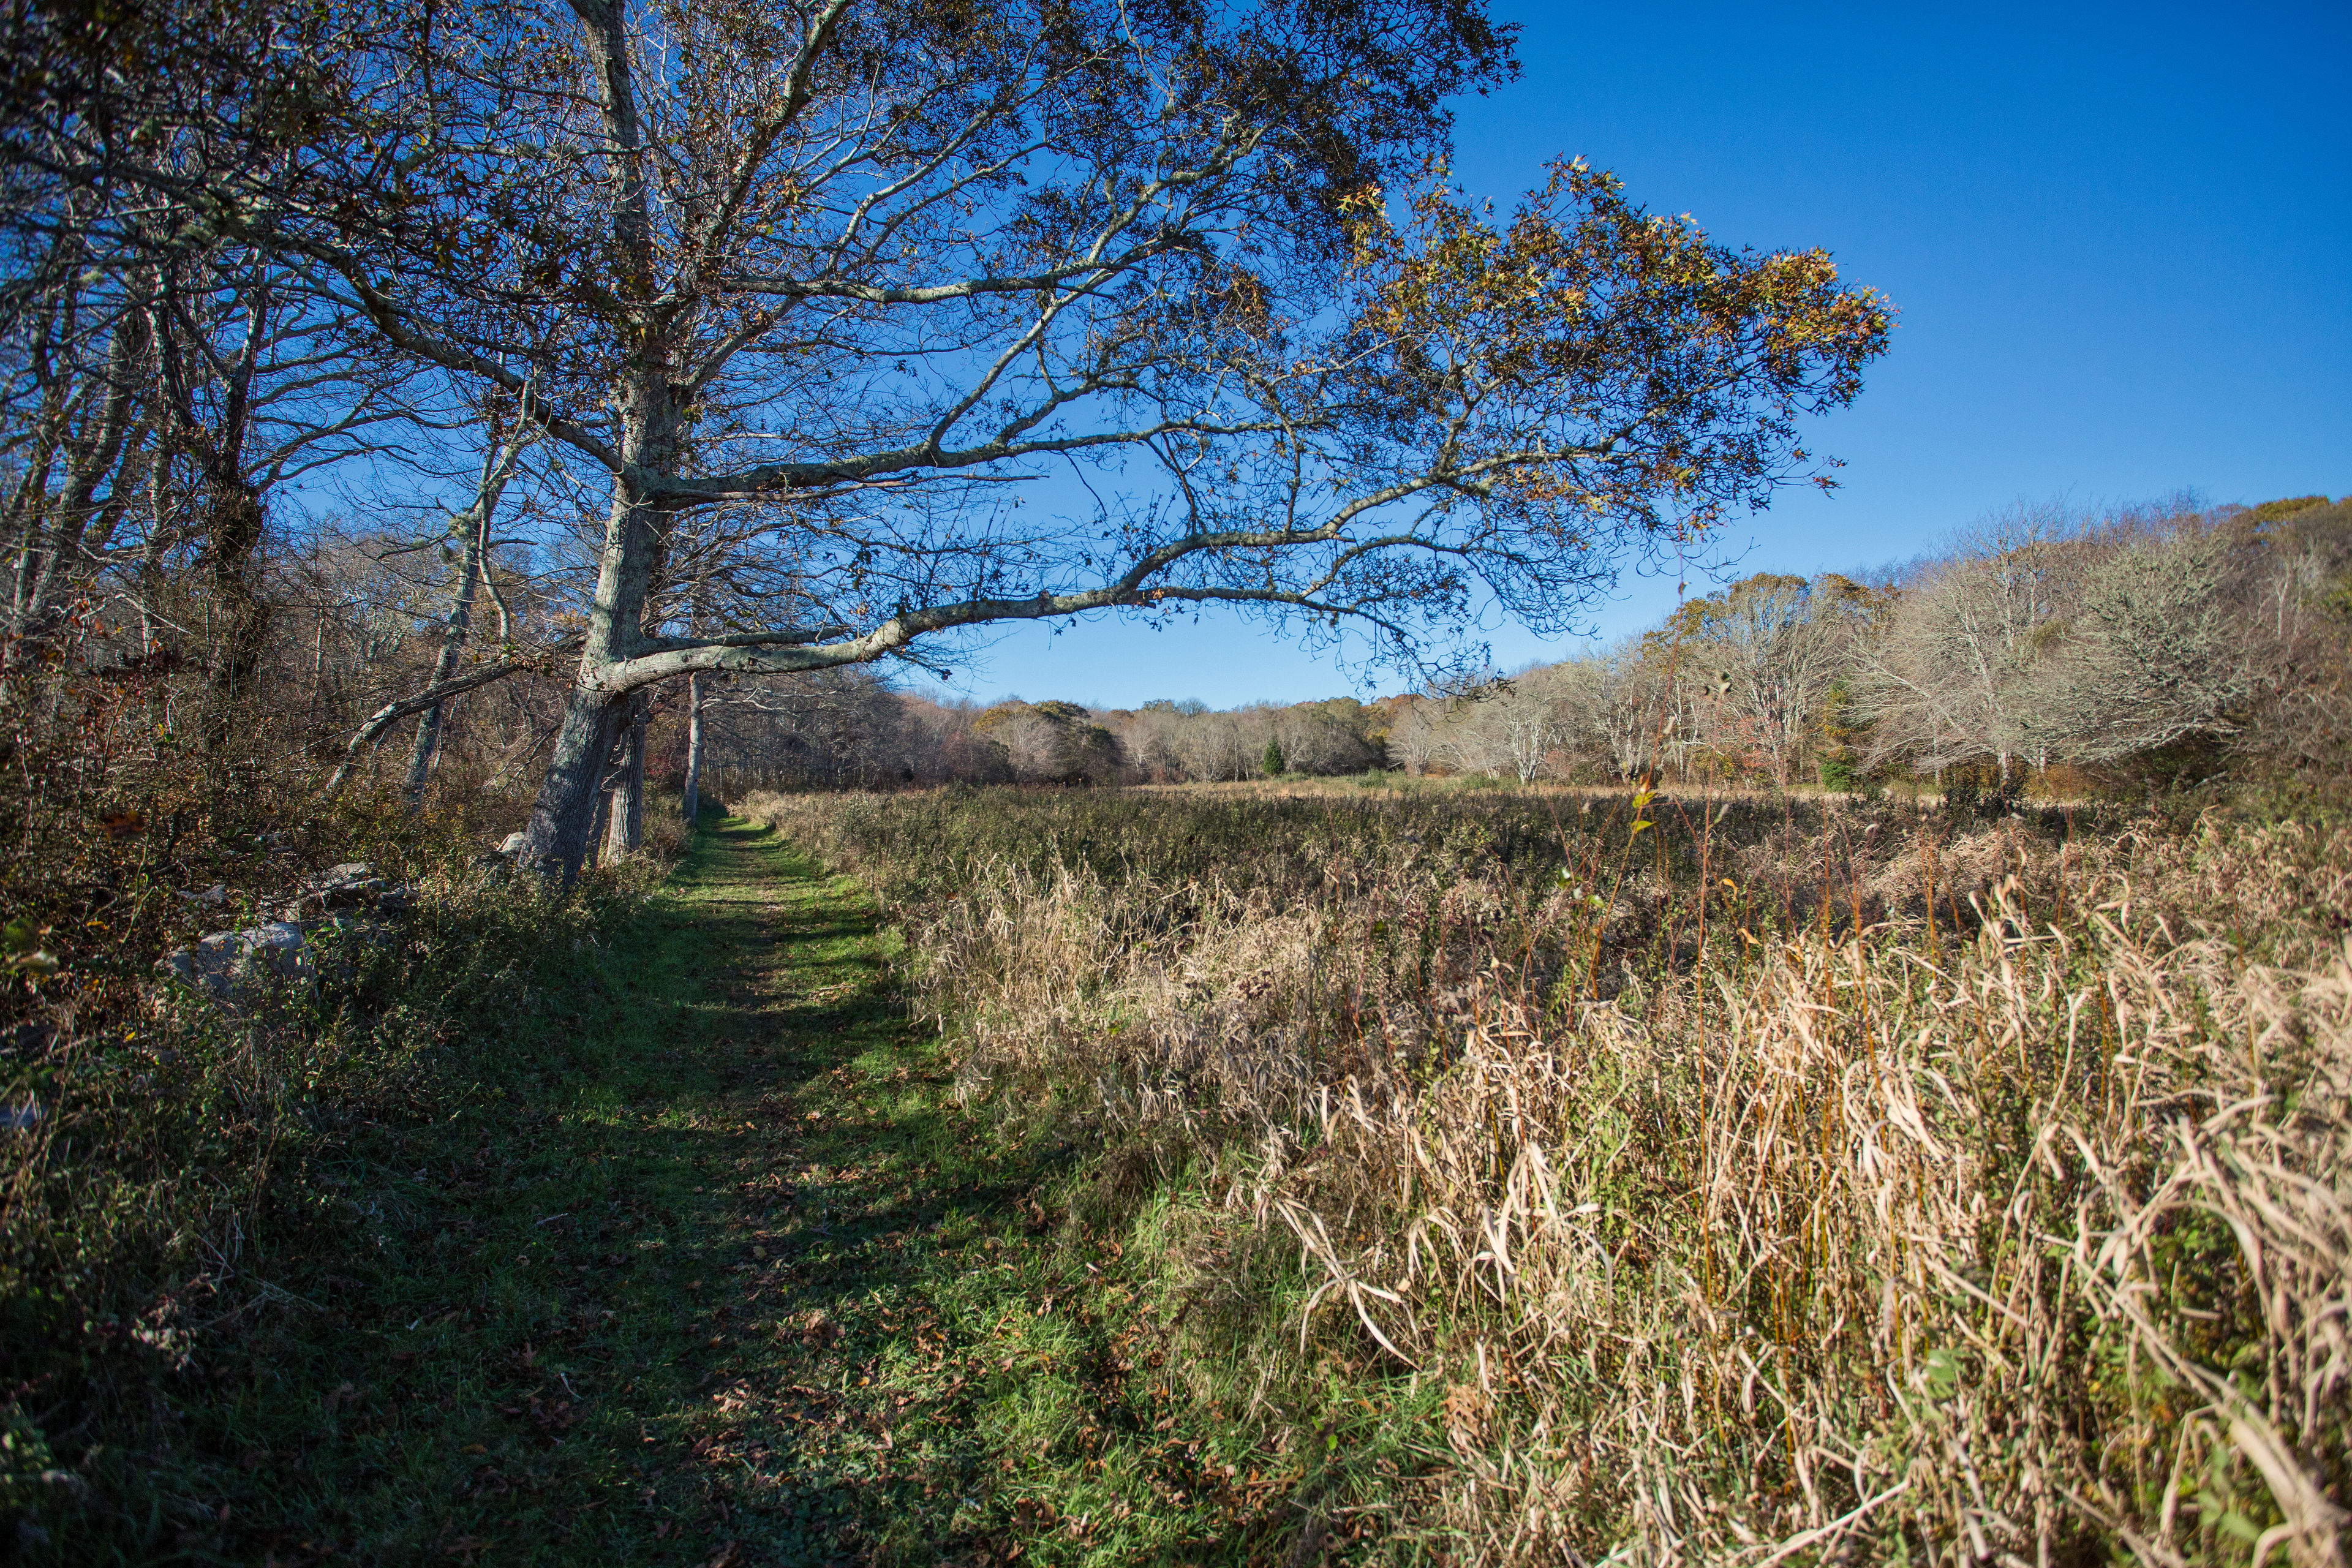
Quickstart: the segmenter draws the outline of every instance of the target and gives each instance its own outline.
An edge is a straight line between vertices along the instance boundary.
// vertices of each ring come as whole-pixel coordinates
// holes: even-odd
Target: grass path
[[[351,1251],[326,1275],[289,1275],[312,1295],[248,1341],[249,1366],[215,1369],[214,1451],[236,1456],[237,1508],[177,1535],[185,1561],[673,1564],[1216,1563],[1281,1560],[1298,1472],[1249,1451],[1167,1364],[1181,1310],[1156,1297],[1148,1215],[1111,1238],[1045,1208],[1070,1156],[1049,1142],[1018,1145],[954,1101],[937,1046],[911,1029],[887,980],[895,940],[855,882],[827,877],[765,829],[730,819],[705,832],[669,889],[539,1003],[568,1052],[562,1068],[505,1074],[486,1059],[480,1085],[456,1117],[352,1144]]]

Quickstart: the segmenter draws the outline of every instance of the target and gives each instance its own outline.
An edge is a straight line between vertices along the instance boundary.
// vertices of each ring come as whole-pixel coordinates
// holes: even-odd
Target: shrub
[[[356,1131],[445,1110],[455,1062],[511,1059],[514,1019],[537,964],[630,902],[660,868],[657,858],[598,874],[567,898],[486,862],[484,848],[520,818],[521,802],[488,794],[409,814],[388,790],[364,786],[323,805],[303,757],[231,746],[204,751],[152,726],[170,694],[140,670],[79,662],[40,687],[0,685],[0,712],[16,755],[6,776],[40,784],[0,793],[0,828],[15,849],[0,879],[7,924],[16,934],[0,984],[0,1539],[39,1539],[38,1513],[79,1507],[116,1521],[147,1519],[189,1436],[166,1392],[268,1301],[261,1268],[330,1253],[342,1243],[326,1219],[340,1198],[320,1173],[343,1157]],[[390,942],[355,944],[322,966],[324,984],[247,1013],[228,1014],[157,980],[156,959],[206,931],[240,927],[269,915],[307,872],[355,858],[418,890],[417,905]]]

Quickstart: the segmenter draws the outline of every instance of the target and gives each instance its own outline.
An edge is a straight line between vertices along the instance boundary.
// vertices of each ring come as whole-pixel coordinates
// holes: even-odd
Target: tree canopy
[[[581,590],[577,687],[530,837],[538,858],[576,868],[597,774],[634,692],[690,672],[781,673],[913,658],[966,626],[1110,611],[1162,616],[1208,601],[1237,605],[1309,637],[1363,633],[1380,655],[1431,658],[1472,613],[1495,605],[1542,628],[1567,625],[1632,546],[1710,522],[1832,467],[1800,443],[1800,420],[1852,401],[1890,328],[1885,301],[1843,283],[1824,253],[1742,251],[1639,205],[1612,175],[1570,161],[1503,219],[1449,185],[1447,100],[1512,75],[1511,34],[1465,0],[1255,4],[708,0],[289,5],[216,0],[104,17],[41,11],[28,24],[58,86],[26,93],[10,157],[34,215],[17,233],[141,256],[265,258],[311,314],[310,341],[422,377],[436,406],[524,419],[570,482],[610,496],[592,587]],[[214,83],[109,95],[108,55],[134,56],[169,86],[161,49],[210,26]],[[722,616],[690,608],[713,563],[696,539],[722,518],[737,593]]]

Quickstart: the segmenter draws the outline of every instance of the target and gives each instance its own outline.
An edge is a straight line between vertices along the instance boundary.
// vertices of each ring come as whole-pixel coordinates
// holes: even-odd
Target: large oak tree
[[[1447,99],[1507,78],[1510,37],[1469,0],[1170,0],[461,3],[417,1],[305,24],[321,42],[271,102],[304,155],[177,189],[204,225],[268,244],[403,355],[527,405],[556,449],[609,486],[609,510],[569,706],[527,837],[531,858],[564,877],[582,863],[602,772],[636,691],[697,671],[793,672],[907,657],[983,623],[1235,603],[1321,637],[1352,626],[1402,654],[1493,604],[1543,626],[1569,620],[1632,542],[1707,521],[1823,467],[1799,446],[1798,419],[1851,400],[1889,327],[1882,301],[1843,285],[1824,254],[1736,251],[1633,205],[1612,178],[1572,163],[1499,224],[1446,189]],[[711,511],[789,587],[730,626],[688,626],[673,548]]]

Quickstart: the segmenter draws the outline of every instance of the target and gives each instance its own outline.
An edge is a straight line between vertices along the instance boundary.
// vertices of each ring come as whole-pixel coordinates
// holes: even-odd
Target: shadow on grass
[[[657,1564],[1244,1561],[1279,1500],[1232,1489],[1198,1436],[1174,1426],[1154,1328],[1116,1278],[1118,1244],[1048,1237],[1034,1194],[1071,1165],[1066,1149],[1014,1143],[954,1102],[937,1043],[912,1030],[889,980],[895,944],[856,885],[824,876],[763,829],[729,820],[701,834],[671,888],[623,926],[556,952],[450,1042],[404,1107],[320,1131],[295,1184],[317,1201],[254,1238],[234,1320],[204,1323],[164,1389],[171,1454],[110,1453],[107,1490],[132,1513],[51,1542],[57,1560]]]

